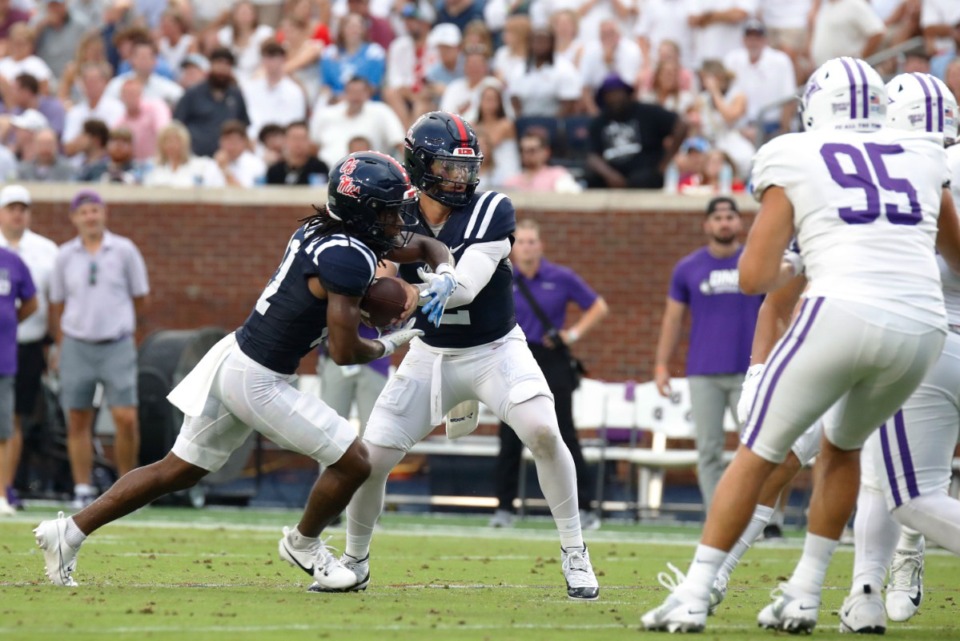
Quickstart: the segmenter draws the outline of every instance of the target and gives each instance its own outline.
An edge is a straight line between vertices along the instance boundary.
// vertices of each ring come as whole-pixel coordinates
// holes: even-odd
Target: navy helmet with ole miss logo
[[[479,171],[483,158],[475,131],[471,125],[457,114],[435,111],[422,115],[408,130],[405,140],[404,164],[416,186],[429,197],[449,207],[457,208],[467,205],[473,196],[479,183]]]
[[[380,257],[394,248],[404,246],[409,240],[417,221],[416,217],[418,197],[407,173],[399,162],[382,153],[370,151],[352,153],[340,160],[329,174],[327,206],[327,212],[331,218],[341,222],[346,233],[364,242]],[[391,234],[390,227],[395,228]]]

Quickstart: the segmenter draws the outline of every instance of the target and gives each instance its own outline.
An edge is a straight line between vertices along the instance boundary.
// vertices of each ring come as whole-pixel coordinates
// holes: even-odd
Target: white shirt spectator
[[[27,229],[21,238],[17,250],[11,250],[18,254],[27,266],[37,291],[38,310],[17,326],[17,339],[19,343],[36,342],[41,340],[48,334],[48,313],[51,275],[53,271],[59,249],[56,243],[45,237]],[[7,239],[0,233],[0,247],[10,249]]]
[[[442,94],[439,107],[441,111],[463,114],[476,109],[479,105],[480,95],[489,82],[499,83],[497,79],[492,76],[487,76],[473,87],[469,87],[469,82],[465,77],[457,79],[448,84]]]
[[[171,69],[178,73],[182,62],[190,52],[191,48],[195,41],[194,35],[188,34],[183,34],[180,38],[176,45],[172,45],[166,37],[160,38],[158,42],[158,57],[163,58],[167,63]]]
[[[694,65],[693,35],[687,20],[688,8],[691,0],[647,0],[640,13],[634,32],[637,37],[646,39],[650,42],[651,67],[655,66],[657,53],[660,43],[665,40],[673,41],[679,46],[682,65],[689,68]]]
[[[805,29],[807,25],[807,20],[812,4],[812,0],[760,0],[760,7],[764,24],[767,28],[778,29]]]
[[[642,53],[638,44],[633,40],[625,36],[621,36],[614,54],[614,63],[612,68],[608,68],[603,59],[603,49],[599,41],[589,42],[585,47],[580,66],[581,77],[584,86],[594,88],[598,87],[609,74],[615,72],[626,82],[631,84],[635,82],[641,67]]]
[[[497,49],[493,57],[492,64],[492,70],[495,75],[506,82],[518,75],[523,73],[528,62],[526,57],[517,57],[512,54],[507,46],[503,45]]]
[[[383,102],[366,101],[357,115],[351,117],[347,113],[346,101],[324,108],[317,107],[310,121],[310,138],[320,146],[319,158],[330,167],[334,167],[339,159],[347,154],[349,141],[361,135],[369,140],[373,150],[388,154],[394,153],[397,147],[403,144],[405,132],[403,126],[394,111]]]
[[[702,61],[710,59],[721,60],[732,50],[738,47],[741,40],[743,29],[743,22],[737,23],[716,22],[693,30],[693,36],[695,60],[695,68],[699,68]],[[754,16],[758,8],[758,0],[697,0],[688,4],[688,15],[701,15],[707,12],[713,12],[726,11],[732,9],[740,9],[744,11],[750,16]]]
[[[191,156],[187,162],[174,169],[169,164],[157,165],[147,174],[144,180],[144,186],[161,186],[182,188],[199,187],[225,187],[225,179],[219,167],[211,157]]]
[[[12,83],[17,76],[24,73],[29,74],[36,78],[39,82],[50,81],[53,77],[53,73],[47,63],[37,56],[31,55],[23,59],[18,61],[9,56],[0,59],[0,75]]]
[[[15,155],[11,149],[4,145],[0,145],[0,180],[7,182],[15,180],[17,176],[18,165],[18,161]]]
[[[243,49],[237,50],[233,43],[233,28],[228,25],[218,30],[217,37],[220,44],[234,51],[236,58],[235,76],[241,81],[252,78],[260,64],[260,48],[262,43],[273,36],[274,32],[273,28],[267,25],[259,25],[248,40],[247,44]]]
[[[843,56],[859,57],[870,38],[876,34],[885,32],[885,25],[865,0],[822,0],[814,23],[811,47],[811,56],[816,67],[831,59]]]
[[[272,87],[264,75],[241,84],[250,124],[248,128],[248,136],[256,141],[261,129],[268,124],[276,124],[284,127],[292,122],[305,120],[307,115],[307,104],[304,92],[300,86],[289,77],[284,77]]]
[[[920,22],[921,29],[936,25],[952,27],[960,21],[960,0],[923,0]],[[955,49],[954,40],[948,36],[935,39],[935,46],[938,53],[949,53]]]
[[[125,114],[125,107],[121,101],[104,95],[92,109],[86,100],[76,104],[67,111],[62,136],[62,141],[72,141],[82,132],[84,123],[90,120],[102,120],[109,128],[113,129]]]
[[[536,28],[548,27],[552,16],[562,10],[572,10],[579,14],[581,8],[591,0],[533,0],[530,7],[531,24]],[[580,37],[587,41],[595,40],[598,36],[600,22],[606,19],[614,18],[612,3],[608,0],[596,0],[587,12],[580,17],[578,33]]]
[[[149,77],[143,88],[143,97],[148,99],[161,100],[166,103],[172,109],[183,95],[184,89],[177,83],[153,72]],[[104,96],[119,100],[123,84],[128,78],[133,77],[134,73],[130,71],[114,77],[108,84],[104,92]]]
[[[218,18],[235,4],[235,0],[192,0],[190,3],[192,7],[192,12],[196,21],[203,25],[213,21]]]
[[[554,117],[558,115],[561,100],[578,100],[582,94],[582,79],[576,68],[568,61],[562,58],[555,58],[553,64],[544,64],[537,68],[524,69],[521,73],[512,77],[507,88],[508,94],[517,97],[521,105],[521,115],[526,116],[545,116]]]
[[[417,57],[415,41],[409,36],[399,36],[392,41],[387,52],[387,60],[385,86],[391,88],[413,87],[416,82],[415,70]],[[425,44],[422,67],[424,73],[438,62],[436,50],[432,46]]]
[[[237,159],[227,165],[227,170],[242,187],[249,188],[255,186],[264,179],[267,168],[263,160],[253,153],[249,151],[244,151]]]
[[[762,51],[756,63],[751,63],[747,49],[739,48],[729,53],[723,61],[725,68],[735,75],[734,85],[747,97],[747,111],[745,117],[750,122],[758,117],[762,108],[780,100],[792,97],[796,92],[794,67],[788,55],[767,45]],[[765,122],[779,122],[782,109],[774,109],[763,114]]]

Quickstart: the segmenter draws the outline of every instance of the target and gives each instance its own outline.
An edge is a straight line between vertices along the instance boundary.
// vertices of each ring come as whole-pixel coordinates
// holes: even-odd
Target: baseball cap
[[[680,146],[680,151],[685,153],[692,151],[704,153],[710,150],[711,146],[707,139],[698,136],[698,137],[687,138]]]
[[[20,203],[29,206],[31,203],[31,197],[29,191],[24,187],[20,185],[9,185],[0,190],[0,207],[6,207],[15,203]]]
[[[710,200],[707,206],[706,214],[708,216],[718,209],[720,205],[727,205],[734,212],[740,214],[739,210],[735,200],[726,196],[719,196]]]
[[[459,28],[455,25],[450,23],[442,23],[434,27],[431,31],[427,40],[429,45],[436,46],[447,46],[456,47],[460,45],[462,40],[462,35]]]
[[[766,29],[764,23],[760,19],[754,18],[750,18],[744,24],[744,34],[749,34],[753,33],[761,35],[765,35]]]
[[[10,125],[18,128],[35,132],[49,127],[49,123],[46,117],[36,109],[28,109],[10,118]]]
[[[85,190],[81,190],[76,193],[70,203],[70,211],[74,211],[84,204],[91,204],[104,205],[104,201],[98,193],[92,190],[87,189]]]
[[[206,57],[198,53],[191,53],[184,57],[180,65],[181,69],[188,66],[194,66],[205,72],[209,72],[209,62]]]

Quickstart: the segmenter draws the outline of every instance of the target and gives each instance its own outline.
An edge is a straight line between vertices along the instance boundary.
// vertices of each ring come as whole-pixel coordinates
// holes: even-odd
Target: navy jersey
[[[426,332],[421,339],[430,346],[445,348],[463,348],[485,344],[504,336],[516,325],[512,287],[512,268],[507,258],[500,262],[490,280],[469,304],[459,307],[446,309],[439,327],[435,327],[418,311],[416,327]],[[458,262],[466,249],[473,244],[512,238],[516,223],[514,207],[506,195],[491,191],[475,195],[467,205],[453,211],[436,238],[449,247]],[[400,265],[400,276],[411,283],[421,282],[416,272],[422,264]],[[430,236],[434,236],[422,217],[416,232]]]
[[[375,253],[357,239],[338,234],[320,237],[314,235],[314,229],[304,226],[296,231],[289,242],[281,264],[259,298],[254,309],[236,334],[239,347],[248,356],[265,367],[282,374],[294,374],[303,356],[327,337],[327,301],[319,299],[309,291],[307,279],[316,275],[326,291],[348,296],[362,297],[373,280],[377,263]]]

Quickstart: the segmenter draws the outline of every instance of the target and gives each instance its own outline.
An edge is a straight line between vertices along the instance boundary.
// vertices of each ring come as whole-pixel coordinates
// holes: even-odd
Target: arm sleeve
[[[320,244],[313,256],[313,261],[316,267],[315,273],[326,291],[346,296],[362,297],[374,278],[376,262],[372,252],[363,249],[359,245],[336,239],[331,239]]]
[[[447,308],[454,308],[469,304],[490,280],[500,262],[510,254],[511,245],[508,239],[504,238],[496,241],[473,244],[466,248],[455,269],[458,287],[447,303]]]

